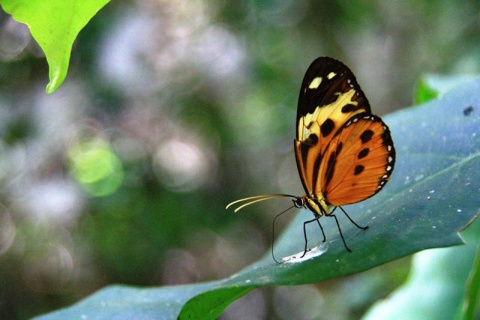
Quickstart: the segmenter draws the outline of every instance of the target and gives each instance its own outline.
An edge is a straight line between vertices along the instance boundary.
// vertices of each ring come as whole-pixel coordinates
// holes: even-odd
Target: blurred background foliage
[[[265,193],[302,193],[293,154],[296,106],[300,84],[307,66],[318,56],[332,56],[346,63],[354,72],[378,115],[411,105],[415,80],[424,73],[478,73],[480,68],[480,3],[476,1],[340,1],[284,0],[250,1],[126,0],[109,3],[82,31],[73,48],[71,66],[66,82],[53,95],[44,94],[49,72],[43,54],[30,35],[28,29],[0,11],[0,315],[2,319],[26,319],[70,304],[109,284],[118,283],[139,286],[155,286],[190,283],[227,277],[267,253],[271,241],[273,216],[290,204],[281,200],[252,207],[238,216],[224,210],[226,204],[238,198]],[[354,276],[315,285],[255,290],[229,307],[221,319],[357,319],[375,301],[387,295],[406,278],[410,261],[406,258]]]

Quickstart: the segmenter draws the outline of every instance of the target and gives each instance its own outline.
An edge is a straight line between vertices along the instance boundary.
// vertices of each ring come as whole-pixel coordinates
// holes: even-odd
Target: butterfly
[[[274,194],[254,196],[232,202],[226,208],[240,203],[235,212],[249,205],[266,200],[282,197],[292,198],[294,207],[309,209],[314,215],[313,219],[304,222],[303,227],[305,242],[303,257],[308,252],[306,227],[309,223],[317,222],[326,241],[325,233],[319,219],[324,216],[334,218],[345,248],[350,252],[342,233],[339,222],[334,212],[339,207],[349,220],[357,227],[364,230],[369,228],[358,225],[341,206],[357,203],[371,197],[383,189],[393,172],[395,161],[395,150],[389,129],[379,116],[373,115],[368,101],[351,70],[341,62],[329,57],[320,57],[313,61],[307,70],[300,89],[296,121],[296,137],[294,141],[294,151],[299,175],[306,194],[301,197],[287,194]]]

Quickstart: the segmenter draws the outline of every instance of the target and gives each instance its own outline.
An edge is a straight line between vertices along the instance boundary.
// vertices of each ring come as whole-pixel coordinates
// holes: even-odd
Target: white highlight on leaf
[[[304,252],[302,251],[296,254],[282,258],[282,263],[299,263],[319,256],[323,254],[327,251],[329,246],[327,241],[310,249],[307,252],[302,258],[302,256]]]
[[[420,175],[415,176],[414,181],[417,182],[423,179],[424,177],[424,175],[422,174],[418,174]]]

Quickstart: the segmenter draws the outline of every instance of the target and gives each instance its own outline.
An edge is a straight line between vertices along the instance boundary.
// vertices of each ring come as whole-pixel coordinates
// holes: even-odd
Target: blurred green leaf
[[[420,77],[422,78],[419,78],[415,86],[414,91],[414,98],[413,100],[415,104],[421,104],[429,101],[436,98],[439,94],[438,91],[433,88],[429,86],[427,79],[424,77]]]
[[[420,104],[425,103],[436,98],[440,95],[449,91],[453,88],[459,85],[473,80],[476,76],[471,75],[443,76],[437,75],[426,75],[419,78],[416,83],[414,90],[414,98],[413,100],[416,105]]]
[[[480,303],[480,231],[477,234],[477,248],[475,261],[468,280],[466,285],[467,289],[464,300],[463,304],[460,309],[460,313],[462,314],[462,319],[468,320],[469,319],[475,319],[476,314]]]
[[[71,51],[73,43],[78,34],[90,20],[109,0],[93,0],[75,1],[53,0],[30,0],[26,1],[10,0],[2,0],[1,4],[4,10],[15,18],[19,22],[24,23],[28,26],[33,37],[44,51],[50,69],[49,74],[50,81],[46,89],[47,93],[53,93],[62,83],[67,75]]]
[[[415,255],[413,260],[411,273],[407,282],[387,299],[375,305],[363,319],[411,319],[416,320],[439,319],[474,319],[474,317],[455,316],[458,309],[460,314],[464,312],[461,308],[468,276],[473,264],[476,249],[480,242],[480,220],[476,220],[474,224],[461,234],[465,236],[468,245],[462,247],[428,250]],[[476,303],[475,298],[471,302]]]
[[[71,165],[71,173],[75,178],[88,192],[94,196],[105,196],[114,193],[122,183],[124,174],[121,162],[106,141],[98,139],[84,142],[74,146],[69,152],[69,156]]]
[[[361,203],[344,207],[360,225],[370,225],[367,231],[359,230],[342,215],[338,214],[344,236],[353,252],[349,253],[345,250],[333,219],[322,218],[328,241],[328,250],[321,256],[301,263],[276,265],[269,254],[259,261],[227,279],[216,282],[179,287],[155,289],[137,289],[129,294],[115,295],[116,286],[101,291],[105,296],[94,295],[67,309],[39,318],[43,320],[77,317],[81,315],[93,316],[97,319],[111,319],[113,310],[108,305],[121,306],[114,315],[119,319],[127,319],[133,315],[147,319],[174,319],[178,314],[180,319],[213,319],[221,313],[231,301],[257,287],[271,285],[294,285],[319,282],[366,270],[424,249],[457,245],[464,243],[457,233],[473,219],[480,207],[480,134],[479,130],[480,114],[475,110],[466,116],[463,111],[466,106],[480,106],[480,78],[465,85],[459,86],[437,99],[418,107],[405,110],[384,117],[385,122],[389,124],[397,151],[396,167],[391,180],[384,190],[374,197]],[[303,249],[303,222],[313,216],[304,209],[294,220],[274,247],[277,256],[291,255]],[[320,230],[308,228],[310,248],[321,242]],[[140,297],[156,291],[159,295],[145,300]]]

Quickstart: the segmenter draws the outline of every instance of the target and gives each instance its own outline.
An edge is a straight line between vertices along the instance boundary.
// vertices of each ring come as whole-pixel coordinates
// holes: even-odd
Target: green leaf
[[[413,99],[415,104],[421,104],[429,101],[437,97],[439,93],[439,92],[430,86],[427,79],[424,77],[420,77],[422,78],[419,78],[415,86],[414,93],[414,99]]]
[[[460,314],[466,312],[461,308],[469,271],[474,263],[475,253],[480,242],[480,220],[476,220],[474,224],[461,234],[465,236],[468,245],[460,247],[450,248],[434,249],[421,252],[415,255],[412,262],[412,269],[409,278],[405,284],[397,290],[386,300],[376,304],[362,320],[379,319],[409,319],[413,320],[448,319],[476,319],[472,317],[464,317]],[[476,300],[472,298],[472,303],[470,311],[474,311],[476,306]],[[477,278],[476,282],[471,281],[472,285],[478,287],[480,282]],[[472,290],[471,294],[478,294]]]
[[[214,283],[203,283],[197,285],[142,289],[125,286],[111,286],[105,289],[99,291],[90,297],[76,304],[74,307],[58,311],[36,319],[57,319],[59,320],[70,319],[174,319],[178,316],[179,311],[187,300],[209,289],[214,288]]]
[[[353,253],[348,253],[343,246],[335,221],[327,217],[321,218],[327,237],[326,252],[315,258],[299,263],[275,264],[268,252],[261,260],[227,279],[205,284],[194,284],[190,286],[138,290],[129,295],[117,296],[113,290],[108,288],[102,291],[109,299],[98,297],[98,293],[67,309],[39,318],[43,320],[89,316],[99,319],[110,319],[113,311],[106,307],[94,307],[102,304],[122,306],[115,319],[126,319],[134,313],[138,319],[173,319],[178,315],[180,319],[213,319],[225,309],[229,302],[257,287],[272,285],[295,285],[319,282],[366,270],[424,249],[457,245],[464,243],[457,233],[473,219],[480,207],[480,108],[480,78],[465,85],[459,86],[436,99],[415,108],[406,109],[384,117],[391,130],[397,153],[396,167],[391,180],[379,194],[364,202],[344,208],[359,225],[370,225],[367,231],[357,229],[341,212],[337,213],[344,236]],[[303,234],[303,222],[313,217],[310,212],[302,209],[275,245],[275,254],[280,257],[302,251],[304,245]],[[318,227],[311,224],[307,228],[310,248],[322,242],[322,238]],[[154,298],[143,300],[138,296],[153,292],[159,294]],[[156,315],[142,311],[146,307],[156,308]],[[464,114],[463,110],[469,106],[476,106],[471,113]],[[169,300],[168,309],[165,302]]]
[[[52,93],[61,85],[67,74],[72,46],[75,39],[81,30],[90,20],[109,0],[90,0],[76,1],[54,0],[2,0],[1,3],[4,10],[13,16],[15,20],[24,23],[28,26],[33,37],[44,51],[50,69],[49,74],[50,81],[46,89],[47,93]]]
[[[462,315],[462,319],[468,320],[470,319],[474,319],[478,308],[480,304],[480,232],[478,232],[477,237],[477,248],[475,261],[472,268],[469,278],[467,282],[467,289],[463,303],[461,307],[460,312]]]

